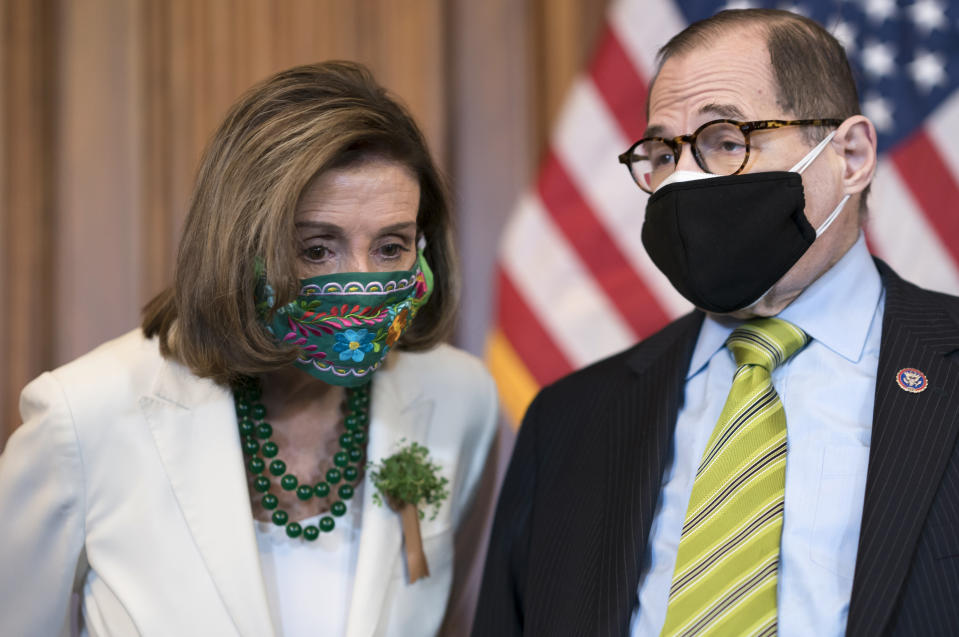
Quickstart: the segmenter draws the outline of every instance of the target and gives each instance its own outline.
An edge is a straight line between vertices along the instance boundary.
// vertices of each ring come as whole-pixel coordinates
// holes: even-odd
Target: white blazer
[[[13,433],[0,460],[0,636],[9,637],[70,634],[72,591],[78,590],[85,632],[91,635],[233,636],[261,637],[274,635],[259,559],[232,396],[228,390],[159,355],[157,343],[133,331],[30,383],[21,395],[22,426]],[[367,458],[378,460],[395,452],[401,439],[425,444],[449,481],[451,495],[434,520],[425,519],[421,530],[432,576],[407,585],[399,515],[372,502],[373,488],[363,489],[362,527],[346,635],[353,637],[434,635],[443,620],[452,577],[453,534],[470,506],[496,428],[497,406],[494,383],[477,359],[444,344],[425,353],[392,352],[374,378]]]

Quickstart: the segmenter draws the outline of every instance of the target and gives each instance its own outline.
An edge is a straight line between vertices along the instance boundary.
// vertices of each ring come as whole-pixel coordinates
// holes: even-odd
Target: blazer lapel
[[[386,505],[378,506],[373,501],[375,489],[370,480],[366,478],[363,493],[362,525],[355,577],[346,633],[347,637],[369,637],[375,633],[381,619],[384,601],[397,561],[401,560],[402,536],[399,516]],[[420,395],[407,395],[402,383],[402,377],[388,366],[377,371],[373,387],[367,458],[371,462],[377,462],[395,453],[404,442],[425,442],[429,432],[433,409],[433,401]]]
[[[206,379],[198,379],[182,367],[165,360],[152,393],[140,399],[140,406],[150,427],[173,490],[208,570],[239,634],[254,637],[274,634],[260,566],[232,397],[228,390]]]
[[[609,411],[608,464],[604,534],[601,547],[600,586],[596,587],[600,635],[625,635],[636,600],[637,589],[651,523],[654,516],[678,411],[681,404],[689,363],[704,315],[697,311],[683,317],[638,347],[626,362],[636,375],[631,385],[626,386],[618,405]]]
[[[959,422],[959,365],[952,354],[959,350],[959,327],[935,296],[901,280],[885,264],[879,263],[886,290],[886,299],[874,411],[873,428],[860,538],[846,635],[879,635],[886,629],[907,575],[925,519],[943,472],[955,446]],[[921,393],[911,393],[900,387],[896,379],[903,368],[914,368],[925,374],[927,386]]]

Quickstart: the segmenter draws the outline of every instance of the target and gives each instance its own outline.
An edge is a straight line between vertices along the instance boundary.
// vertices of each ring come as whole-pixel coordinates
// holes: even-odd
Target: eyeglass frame
[[[750,154],[749,134],[758,130],[772,130],[792,126],[824,126],[838,127],[844,120],[836,119],[769,120],[761,120],[745,122],[731,119],[716,119],[705,123],[698,127],[693,133],[667,138],[656,136],[645,137],[632,144],[627,151],[617,156],[618,162],[625,165],[632,179],[644,192],[653,193],[634,176],[631,166],[635,148],[646,142],[657,141],[665,144],[673,151],[674,161],[674,171],[680,159],[683,143],[690,145],[693,156],[698,166],[706,172],[710,172],[701,157],[696,144],[696,139],[701,132],[708,127],[720,123],[727,123],[735,125],[743,134],[745,146],[745,153],[742,163],[737,170],[724,176],[728,176],[740,174],[748,162]]]

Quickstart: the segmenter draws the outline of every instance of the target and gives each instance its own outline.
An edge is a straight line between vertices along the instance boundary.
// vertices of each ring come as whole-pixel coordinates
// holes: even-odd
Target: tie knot
[[[733,354],[738,368],[747,365],[757,365],[771,371],[783,363],[802,348],[809,340],[808,335],[797,327],[783,320],[775,318],[753,319],[736,328],[726,341],[726,345]]]

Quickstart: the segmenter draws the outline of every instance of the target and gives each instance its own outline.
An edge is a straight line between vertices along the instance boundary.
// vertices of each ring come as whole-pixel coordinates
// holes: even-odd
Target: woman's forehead
[[[327,171],[312,179],[301,196],[296,209],[295,220],[297,224],[305,222],[356,225],[362,222],[377,225],[387,224],[392,225],[411,222],[415,224],[418,212],[420,191],[418,182],[412,172],[404,164],[394,161],[376,160]]]

